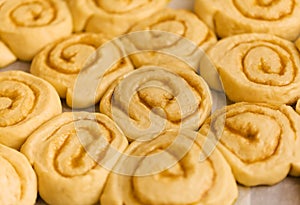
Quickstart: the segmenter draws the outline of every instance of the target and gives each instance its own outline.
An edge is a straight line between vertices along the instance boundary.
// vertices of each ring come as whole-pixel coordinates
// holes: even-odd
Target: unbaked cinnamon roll
[[[183,132],[179,135],[175,132],[171,131],[167,131],[160,134],[157,138],[147,142],[135,142],[131,143],[127,150],[125,155],[118,161],[113,173],[110,174],[107,184],[101,197],[101,205],[118,205],[129,204],[144,205],[173,204],[196,204],[194,205],[207,204],[216,205],[220,204],[229,205],[233,204],[238,195],[237,186],[229,166],[218,150],[214,150],[207,158],[200,160],[200,156],[206,155],[205,144],[205,138],[192,132]],[[196,142],[192,141],[196,136]]]
[[[122,151],[127,147],[128,143],[125,137],[118,127],[107,116],[97,113],[74,112],[72,113],[66,112],[49,121],[34,132],[22,147],[21,152],[25,154],[33,166],[38,178],[38,182],[39,194],[46,203],[60,205],[71,205],[94,204],[99,201],[100,194],[106,181],[109,170],[113,168],[115,162]]]
[[[37,52],[38,53],[46,45],[62,37],[69,35],[72,31],[72,18],[66,3],[60,0],[2,0],[0,3],[0,36],[2,39],[10,48],[17,57],[22,60],[31,60]]]
[[[0,59],[0,68],[3,67],[7,66],[11,64],[17,60],[16,56],[12,53],[12,52],[1,40],[0,38],[0,54],[1,52]]]
[[[161,11],[142,21],[137,24],[130,30],[131,32],[144,31],[145,32],[139,32],[135,35],[141,35],[146,37],[146,35],[152,36],[151,44],[142,40],[139,40],[140,36],[134,37],[133,33],[131,41],[134,47],[136,47],[137,51],[141,49],[141,53],[136,53],[130,56],[135,66],[147,65],[159,65],[164,64],[180,66],[196,71],[199,63],[199,60],[204,51],[211,46],[216,43],[216,39],[215,35],[196,15],[189,11],[184,10],[167,9],[161,10]],[[164,32],[170,32],[169,36]],[[173,52],[177,49],[180,52]],[[153,46],[150,50],[149,46]],[[159,43],[154,43],[159,40]],[[167,51],[170,53],[163,53]],[[157,32],[161,30],[161,33]]]
[[[212,100],[210,91],[206,83],[202,78],[192,71],[182,69],[174,67],[143,66],[129,73],[125,76],[116,80],[109,88],[100,101],[100,111],[113,119],[121,128],[130,140],[148,140],[155,137],[164,130],[172,128],[184,128],[194,130],[198,129],[209,115],[212,107]]]
[[[30,134],[42,124],[57,115],[61,113],[62,109],[60,99],[54,88],[47,82],[30,74],[20,71],[7,71],[0,73],[0,143],[8,146],[17,149],[21,146]]]
[[[74,93],[74,87],[76,84],[78,79],[78,75],[84,76],[84,73],[88,72],[88,70],[93,68],[92,64],[95,63],[104,64],[100,62],[104,58],[102,54],[97,54],[97,49],[107,42],[107,38],[101,34],[91,33],[83,33],[79,34],[74,34],[65,38],[60,39],[48,45],[34,57],[30,70],[31,73],[44,79],[51,83],[55,87],[61,98],[66,98],[67,106],[78,108],[87,107],[96,104],[100,98],[114,79],[133,69],[130,62],[127,58],[122,59],[117,63],[113,65],[109,65],[107,68],[107,72],[103,73],[97,71],[97,73],[100,77],[94,75],[88,76],[88,78],[97,77],[97,82],[104,78],[106,79],[101,81],[101,85],[95,90],[95,93],[87,93],[87,88],[91,89],[87,84],[90,80],[81,85],[83,89],[77,89],[75,92],[79,92],[83,90],[82,94]],[[97,56],[95,62],[90,60],[94,54]],[[116,48],[116,54],[118,56],[121,51]],[[86,94],[94,96],[91,97],[85,97]],[[77,99],[82,97],[82,101]],[[112,51],[109,55],[113,55]],[[78,98],[74,100],[77,96]]]
[[[209,1],[203,0],[196,0],[194,8],[199,17],[217,33],[220,37],[224,37],[244,33],[251,33],[255,32],[260,33],[267,33],[276,35],[289,40],[295,40],[300,33],[300,0],[279,0],[275,1],[269,0],[255,0],[246,2],[242,0],[213,0]]]
[[[229,99],[235,102],[245,101],[250,102],[258,102],[276,104],[293,104],[300,96],[300,72],[299,74],[300,64],[299,54],[293,43],[273,35],[263,34],[243,34],[225,38],[220,41],[207,52],[209,58],[212,62],[202,61],[200,65],[200,73],[212,88],[220,89],[220,85],[215,83],[220,76],[225,92]],[[216,71],[210,65],[212,65],[218,70]]]
[[[7,205],[13,204],[24,205],[34,205],[37,197],[37,180],[36,175],[29,162],[25,156],[19,152],[15,150],[0,144],[0,177],[1,179],[0,184],[1,188],[0,197],[0,204]]]
[[[218,148],[230,164],[235,177],[238,182],[246,186],[267,185],[272,185],[281,181],[289,174],[296,176],[300,175],[299,162],[300,158],[299,151],[300,133],[299,116],[291,107],[286,105],[276,106],[265,104],[243,103],[237,103],[226,107],[214,113],[200,129],[200,133],[204,134],[216,142]]]
[[[67,0],[70,9],[73,17],[74,31],[76,32],[84,30],[91,32],[96,32],[103,33],[110,37],[114,37],[125,33],[135,24],[157,12],[163,8],[166,7],[169,1],[167,0],[145,0],[123,1],[119,1],[113,0],[109,1],[103,0]]]

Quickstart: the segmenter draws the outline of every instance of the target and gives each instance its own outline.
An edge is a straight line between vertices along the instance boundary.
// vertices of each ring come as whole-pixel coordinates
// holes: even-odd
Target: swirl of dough
[[[8,45],[17,57],[22,60],[30,60],[46,45],[60,38],[71,34],[72,30],[72,18],[68,8],[64,1],[56,0],[5,0],[0,3],[0,36],[4,42]]]
[[[131,72],[122,78],[120,78],[113,83],[104,95],[100,102],[100,111],[114,119],[124,132],[127,137],[132,140],[141,139],[146,140],[155,136],[165,129],[174,128],[186,128],[196,130],[199,128],[210,113],[212,105],[212,99],[210,91],[204,80],[194,72],[182,69],[171,68],[165,67],[161,68],[156,66],[143,66]]]
[[[132,175],[122,175],[114,172],[110,175],[103,193],[100,199],[102,205],[111,205],[134,204],[138,205],[193,204],[197,205],[204,204],[210,204],[215,205],[220,204],[224,204],[228,205],[233,204],[238,195],[237,186],[229,166],[221,154],[216,150],[208,157],[204,160],[200,161],[200,155],[206,152],[204,147],[205,139],[202,135],[198,135],[189,131],[182,132],[179,136],[176,131],[167,131],[160,134],[157,138],[147,142],[132,142],[125,153],[130,156],[134,156],[139,157],[137,162],[129,164],[126,156],[118,161],[117,166],[121,169],[132,169]],[[159,166],[164,169],[156,173],[150,170],[155,169]],[[146,175],[139,175],[146,170],[150,173]],[[194,134],[196,135],[196,142],[191,139]],[[165,163],[170,161],[170,165]],[[182,156],[183,150],[186,150]]]
[[[25,156],[19,152],[15,150],[0,144],[0,178],[1,176],[0,184],[1,188],[0,197],[0,204],[6,205],[15,204],[22,205],[35,204],[37,196],[37,179],[34,171],[31,166],[31,165]]]
[[[115,166],[114,165],[118,151],[122,151],[127,147],[128,143],[126,138],[116,125],[107,116],[97,113],[74,112],[74,113],[65,112],[46,123],[33,133],[22,147],[21,152],[25,154],[33,165],[38,177],[38,184],[40,196],[49,204],[66,205],[71,205],[94,204],[98,201],[109,172],[106,168]],[[115,153],[108,151],[115,148]]]
[[[219,85],[214,85],[214,79],[220,76],[226,93],[230,100],[237,102],[243,101],[250,102],[258,102],[276,104],[293,104],[300,96],[300,61],[298,52],[293,43],[275,36],[266,34],[241,34],[224,39],[220,41],[208,51],[208,55],[217,69],[218,73],[211,72],[210,67],[203,61],[200,66],[200,72],[209,85],[214,88],[219,89]],[[210,76],[205,75],[210,73]]]
[[[205,50],[215,43],[217,41],[215,35],[196,15],[189,11],[185,10],[176,10],[167,8],[136,24],[130,31],[132,32],[149,30],[150,31],[156,31],[167,32],[176,34],[176,37],[162,33],[152,33],[151,45],[133,38],[132,43],[139,49],[146,52],[131,55],[131,58],[136,67],[147,64],[152,64],[159,65],[163,64],[182,65],[193,70],[197,69],[198,62],[202,53],[198,50],[202,49]],[[169,51],[174,51],[178,46],[179,53],[174,53],[176,56],[172,56],[161,53],[167,49]],[[140,35],[149,35],[149,32],[140,32]],[[186,39],[192,41],[187,43]],[[154,46],[151,49],[147,46]],[[184,59],[178,59],[178,57],[182,57]],[[157,44],[154,43],[159,40]],[[183,47],[186,49],[179,49]],[[180,62],[183,60],[187,62]],[[185,39],[177,38],[181,37]],[[189,44],[195,44],[193,45],[187,45]],[[188,66],[184,63],[188,63]]]
[[[300,0],[278,0],[274,1],[270,0],[250,0],[246,2],[243,0],[214,0],[210,1],[202,0],[196,0],[194,9],[198,16],[212,28],[220,37],[224,37],[244,33],[267,33],[279,36],[289,40],[295,40],[300,33]]]
[[[110,37],[114,37],[125,33],[136,23],[146,18],[165,7],[170,0],[134,0],[130,1],[124,0],[113,0],[109,1],[103,0],[68,0],[69,7],[73,16],[74,24],[74,31],[80,31],[84,30],[94,32],[98,32],[103,33]]]
[[[284,105],[276,106],[265,104],[258,104],[243,102],[227,106],[213,114],[200,129],[200,133],[205,134],[214,140],[219,141],[217,146],[229,163],[236,179],[240,183],[247,186],[266,185],[272,185],[281,181],[289,174],[296,176],[300,174],[299,160],[300,160],[298,147],[300,139],[300,133],[299,116],[290,106]]]
[[[42,124],[61,112],[62,111],[61,102],[54,88],[50,84],[43,80],[34,76],[21,71],[8,71],[0,73],[0,143],[16,149],[20,147],[31,133]]]
[[[73,105],[73,88],[76,82],[78,75],[82,73],[88,63],[90,56],[96,53],[97,48],[103,45],[107,40],[103,35],[92,33],[83,33],[79,34],[74,34],[68,37],[60,39],[48,45],[40,52],[35,56],[31,65],[30,72],[35,75],[44,79],[51,83],[55,87],[61,98],[66,98],[67,103],[71,108]],[[101,82],[101,86],[97,90],[95,102],[86,103],[84,106],[74,105],[76,107],[87,107],[97,102],[110,84],[112,80],[110,79],[111,75],[116,75],[116,78],[124,73],[124,72],[132,69],[131,63],[126,59],[121,60],[109,70],[110,72],[104,73],[103,77],[107,80]],[[118,72],[113,72],[115,68]],[[103,56],[99,56],[100,59]]]

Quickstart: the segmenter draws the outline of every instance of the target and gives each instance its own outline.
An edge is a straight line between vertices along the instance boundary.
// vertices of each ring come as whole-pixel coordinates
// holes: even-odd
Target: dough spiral
[[[300,33],[300,0],[279,0],[275,1],[269,0],[251,0],[246,2],[242,0],[214,0],[210,1],[202,0],[195,0],[195,11],[201,19],[209,25],[220,37],[224,37],[244,33],[267,33],[276,35],[289,40],[295,40]]]
[[[62,112],[61,102],[54,88],[47,82],[34,76],[21,71],[7,71],[0,73],[0,143],[16,149],[20,147],[31,133],[42,124],[58,114]]]
[[[0,184],[1,188],[0,197],[0,204],[7,205],[13,204],[24,205],[35,204],[37,196],[37,179],[35,173],[30,164],[25,156],[17,151],[5,146],[0,143],[0,175],[1,179]]]
[[[70,9],[73,17],[74,24],[74,28],[75,32],[84,30],[92,32],[96,32],[103,33],[110,37],[114,37],[125,33],[136,23],[150,16],[161,9],[167,6],[168,0],[143,0],[123,1],[113,0],[109,1],[103,0],[67,0]]]
[[[189,11],[185,10],[177,10],[168,8],[161,11],[142,21],[137,24],[130,30],[131,32],[142,31],[150,31],[148,32],[140,32],[140,35],[152,35],[152,41],[151,45],[147,44],[143,41],[139,41],[133,37],[132,42],[136,47],[144,52],[131,55],[131,58],[135,66],[147,65],[158,65],[165,64],[185,67],[196,71],[199,63],[198,61],[205,50],[217,42],[215,35],[196,15]],[[163,54],[162,52],[166,51],[173,52],[177,47],[178,51],[174,56]],[[177,37],[164,33],[152,32],[157,31],[174,33]],[[157,46],[154,42],[159,40]],[[146,47],[154,46],[150,49]]]
[[[99,199],[102,189],[105,184],[109,170],[103,167],[113,167],[116,160],[116,153],[109,153],[108,146],[118,151],[123,151],[126,147],[128,143],[125,137],[116,125],[107,117],[101,114],[80,112],[70,113],[66,112],[49,121],[34,132],[22,147],[21,152],[24,153],[32,164],[37,174],[39,191],[40,196],[49,204],[66,205],[70,205],[95,204]]]
[[[106,37],[101,34],[91,33],[81,33],[79,34],[75,34],[58,40],[48,45],[38,54],[34,58],[30,70],[31,73],[44,79],[51,83],[55,87],[61,98],[65,98],[69,107],[87,107],[97,103],[102,95],[110,84],[112,75],[117,77],[121,75],[132,68],[131,63],[126,59],[121,60],[115,65],[108,69],[108,72],[103,75],[106,80],[101,81],[101,86],[97,89],[95,99],[88,101],[86,97],[83,102],[79,103],[73,99],[74,95],[74,88],[78,75],[84,75],[84,71],[89,64],[89,60],[90,56],[96,54],[98,48],[107,42]],[[100,55],[98,60],[100,60],[104,57]],[[115,68],[119,72],[113,72]],[[86,94],[86,89],[83,90]],[[84,87],[88,85],[85,84]]]
[[[177,132],[171,131],[166,131],[156,138],[147,142],[133,142],[126,151],[126,155],[138,157],[135,163],[128,163],[128,157],[121,158],[117,165],[121,169],[132,169],[132,175],[123,175],[116,173],[110,174],[107,184],[101,197],[101,205],[113,205],[132,204],[141,205],[145,204],[150,205],[175,204],[193,204],[197,205],[204,204],[209,204],[214,205],[221,204],[228,205],[233,204],[238,195],[237,186],[229,166],[221,154],[216,149],[206,160],[200,161],[200,155],[206,152],[203,146],[205,139],[202,135],[198,135],[195,142],[189,137],[194,138],[195,133],[187,132],[183,132],[177,137]],[[151,172],[151,168],[163,167],[163,171],[156,173]],[[146,175],[139,175],[146,170],[150,172]],[[186,151],[184,155],[179,154],[184,150]],[[171,164],[166,164],[167,160]]]
[[[60,0],[2,0],[0,3],[0,36],[2,39],[10,48],[17,57],[22,60],[31,60],[34,56],[37,53],[45,46],[55,40],[68,35],[72,33],[72,18],[68,8],[65,2]]]
[[[246,186],[267,185],[272,185],[281,181],[289,174],[296,176],[300,174],[299,159],[299,150],[300,132],[299,117],[292,107],[284,105],[278,106],[263,104],[246,103],[242,102],[228,106],[218,111],[212,115],[200,129],[200,133],[205,134],[214,140],[219,142],[217,146],[231,166],[235,177],[238,182]]]
[[[207,62],[202,61],[200,67],[200,72],[209,85],[216,89],[220,89],[220,85],[214,84],[219,75],[223,84],[225,92],[229,99],[235,102],[245,101],[250,102],[258,102],[276,104],[293,104],[300,96],[300,61],[298,52],[295,46],[291,42],[275,36],[266,34],[243,34],[226,38],[220,41],[208,51],[208,55],[219,73],[214,73]]]
[[[131,72],[122,78],[116,80],[107,91],[100,102],[100,111],[111,117],[121,128],[127,137],[131,140],[152,138],[165,129],[174,128],[185,128],[193,130],[197,130],[210,113],[212,105],[212,100],[210,91],[207,85],[203,79],[192,71],[170,67],[144,66]]]

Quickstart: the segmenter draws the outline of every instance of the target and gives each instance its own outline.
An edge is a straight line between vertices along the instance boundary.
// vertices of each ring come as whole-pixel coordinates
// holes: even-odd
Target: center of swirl
[[[269,116],[250,112],[246,112],[230,116],[226,119],[224,132],[222,136],[221,141],[223,144],[243,161],[253,163],[253,162],[262,161],[268,158],[273,155],[276,150],[278,144],[281,131],[281,127],[279,125],[276,120]]]
[[[10,106],[11,108],[11,106],[13,102],[10,98],[6,97],[0,97],[0,110],[8,109]]]
[[[193,146],[185,156],[180,160],[178,160],[174,153],[164,152],[164,158],[151,161],[149,160],[142,161],[139,168],[152,166],[155,164],[158,166],[166,161],[178,161],[176,164],[164,171],[157,174],[140,177],[133,177],[132,184],[134,188],[136,197],[144,204],[154,205],[173,204],[195,204],[202,198],[212,185],[214,176],[214,169],[209,160],[199,163],[199,155],[200,151],[198,147]],[[164,193],[164,197],[160,197],[162,193]],[[179,145],[177,152],[181,149]],[[153,152],[148,155],[154,154]],[[184,187],[184,190],[181,188]]]
[[[244,57],[242,61],[243,65],[244,72],[248,79],[253,82],[264,85],[279,86],[284,86],[290,84],[294,80],[295,70],[293,63],[291,62],[290,55],[285,50],[266,46],[265,44],[261,46],[257,46],[249,50]]]
[[[173,20],[167,20],[169,21],[164,21],[156,24],[150,27],[152,28],[150,29],[163,31],[170,32],[180,35],[178,36],[183,36],[185,32],[185,26],[180,22]]]
[[[289,15],[293,12],[295,5],[295,4],[294,0],[247,0],[249,1],[241,0],[233,0],[233,3],[242,15],[248,18],[256,19],[261,20],[268,20],[272,21],[279,20]]]
[[[52,22],[55,17],[55,12],[53,6],[50,2],[46,1],[31,1],[33,2],[29,2],[21,4],[12,11],[11,17],[15,24],[19,26],[30,27],[37,27],[46,25]]]

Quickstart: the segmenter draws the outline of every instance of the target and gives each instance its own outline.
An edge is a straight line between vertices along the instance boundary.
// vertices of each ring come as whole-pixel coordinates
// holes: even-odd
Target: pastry
[[[157,138],[147,142],[132,142],[126,151],[126,155],[120,158],[114,170],[110,175],[108,179],[107,184],[101,197],[101,205],[121,205],[126,204],[145,205],[174,204],[191,204],[198,205],[203,204],[218,205],[220,204],[229,205],[233,204],[238,194],[237,186],[229,166],[221,154],[216,149],[206,158],[200,160],[200,156],[206,153],[204,145],[206,141],[204,137],[193,132],[183,131],[179,136],[176,132],[170,131],[162,132]],[[196,136],[196,142],[192,141]]]
[[[109,118],[104,115],[97,113],[73,112],[66,112],[49,121],[42,126],[33,133],[22,147],[21,152],[25,154],[33,166],[38,178],[38,182],[39,194],[46,203],[58,205],[71,205],[94,204],[98,201],[110,169],[112,169],[121,151],[126,148],[128,143],[124,135],[115,124]]]
[[[60,0],[4,0],[0,2],[0,38],[9,46],[12,51],[19,59],[28,61],[32,59],[36,53],[40,51],[44,46],[53,41],[67,35],[71,34],[72,30],[72,18],[68,8],[65,2]]]
[[[209,58],[212,62],[202,61],[200,65],[200,73],[212,88],[217,89],[223,88],[217,83],[220,75],[226,94],[231,101],[238,102],[242,101],[253,102],[258,102],[276,104],[293,104],[300,96],[300,74],[298,71],[300,68],[300,61],[298,52],[293,43],[273,35],[263,34],[242,34],[223,39],[220,41],[207,52]],[[214,67],[219,71],[215,73]]]
[[[212,105],[212,100],[210,91],[204,80],[194,72],[174,67],[143,66],[129,73],[125,76],[116,80],[109,88],[100,101],[100,111],[113,119],[121,128],[130,140],[148,140],[155,137],[163,130],[171,128],[184,128],[193,130],[197,130],[210,113]]]
[[[240,0],[213,0],[209,1],[203,0],[196,0],[195,2],[194,9],[198,16],[217,33],[218,36],[223,37],[244,33],[267,33],[276,35],[289,40],[295,40],[300,33],[300,0],[279,0],[275,1],[269,0],[246,1]]]
[[[88,79],[86,83],[79,85],[83,88],[81,90],[78,86],[75,91],[79,94],[73,92],[78,79],[78,75],[85,76],[88,65],[90,66],[89,69],[93,68],[92,64],[103,64],[101,60],[105,60],[101,54],[99,54],[99,58],[93,63],[89,64],[89,57],[97,54],[96,49],[108,41],[102,34],[88,33],[82,33],[80,34],[75,34],[58,40],[48,45],[34,57],[30,70],[31,73],[44,79],[51,83],[55,87],[61,98],[66,98],[67,104],[71,107],[79,108],[86,107],[96,104],[111,82],[114,78],[119,76],[128,71],[133,69],[129,60],[125,58],[115,65],[110,68],[107,73],[102,73],[97,71],[96,75],[92,74],[92,76],[87,76]],[[102,74],[105,80],[101,81],[101,86],[96,89],[92,96],[86,98],[86,95],[91,95],[86,90],[91,79],[95,77],[97,81],[102,78],[98,76]],[[120,50],[116,49],[116,55],[119,55]],[[113,72],[115,68],[119,72]]]
[[[239,183],[247,186],[266,185],[272,185],[281,181],[289,174],[296,176],[300,174],[299,160],[300,132],[299,117],[292,107],[286,105],[276,106],[265,104],[258,104],[242,102],[236,104],[230,105],[214,113],[205,123],[201,128],[200,132],[216,142],[218,148],[231,166],[234,176]]]
[[[23,205],[34,205],[37,197],[37,179],[35,173],[27,159],[24,155],[15,150],[0,144],[0,179],[1,177],[0,185],[1,189],[0,196],[0,204],[5,205],[10,205],[14,204]]]
[[[152,0],[148,1],[144,0],[134,1],[122,1],[110,0],[112,1],[100,0],[95,1],[89,0],[67,0],[70,9],[73,17],[74,31],[76,32],[84,30],[92,32],[96,32],[103,33],[110,37],[114,37],[125,33],[136,23],[157,12],[168,5],[169,0]]]
[[[185,10],[177,10],[168,8],[161,11],[142,21],[137,24],[130,30],[131,32],[144,31],[146,32],[139,32],[135,34],[131,34],[131,41],[137,51],[141,50],[141,53],[136,53],[131,55],[131,58],[135,66],[139,66],[147,64],[158,65],[164,64],[173,65],[189,68],[197,72],[197,67],[199,63],[199,60],[204,51],[217,41],[215,35],[196,15],[189,11]],[[151,45],[142,40],[138,39],[142,37],[146,39],[149,35],[151,43]],[[171,32],[169,34],[164,32]]]
[[[3,67],[5,67],[12,63],[16,61],[17,59],[16,57],[8,47],[0,40],[0,54],[1,52],[0,59],[0,68]]]
[[[42,124],[62,111],[61,102],[54,88],[50,84],[45,81],[30,74],[28,74],[22,71],[8,71],[0,73],[0,143],[16,149],[20,147],[31,133]]]

